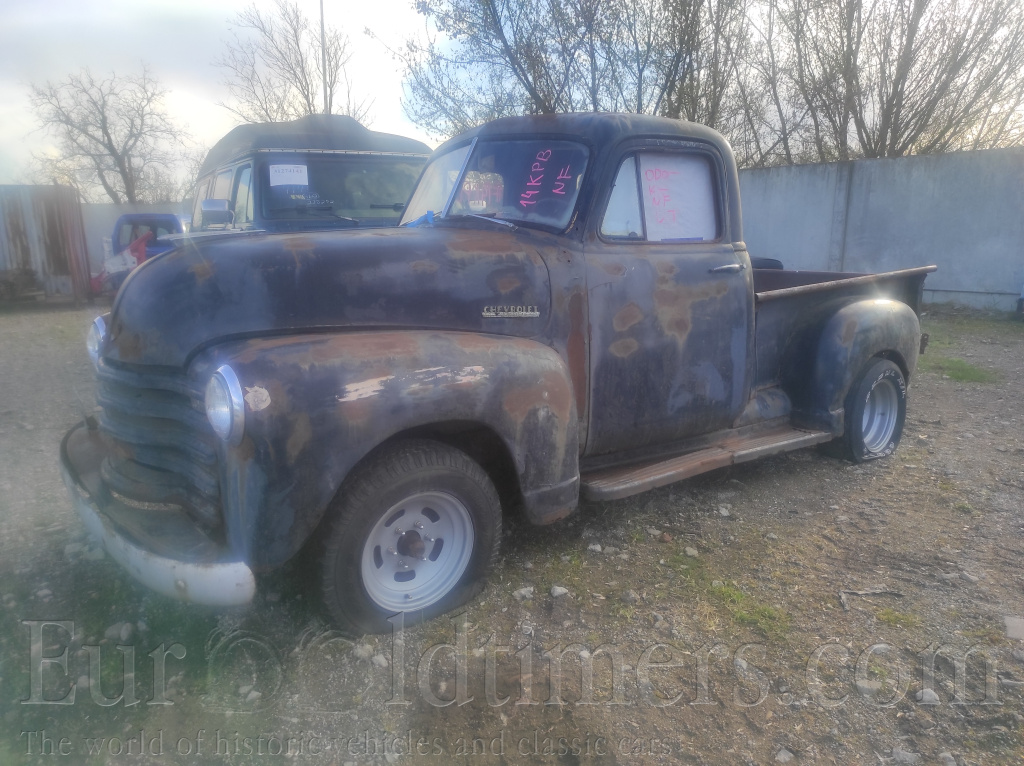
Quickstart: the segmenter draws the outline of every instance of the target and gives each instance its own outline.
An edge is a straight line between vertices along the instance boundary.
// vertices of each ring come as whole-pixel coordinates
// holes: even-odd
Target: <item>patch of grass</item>
[[[970,515],[973,511],[972,506],[966,502],[958,502],[953,505],[954,510],[960,513],[966,514]]]
[[[753,628],[769,639],[780,639],[790,630],[790,616],[780,609],[765,605],[759,605],[749,609],[735,609],[732,613],[733,618],[739,623]]]
[[[727,611],[732,619],[738,624],[755,629],[767,638],[780,638],[790,630],[790,617],[785,611],[775,607],[759,603],[752,597],[733,585],[724,584],[711,587],[709,594],[713,600]]]
[[[964,630],[963,635],[971,641],[984,641],[993,645],[999,645],[1005,643],[1006,640],[1004,631],[1000,628],[993,626],[985,626],[977,628]]]
[[[920,618],[914,615],[899,612],[890,608],[884,608],[876,614],[876,619],[885,624],[894,627],[911,628],[920,625]]]
[[[635,609],[633,606],[626,604],[616,604],[611,610],[613,615],[621,621],[630,622],[632,621],[635,615]]]
[[[952,380],[959,382],[992,383],[999,381],[998,373],[991,371],[955,357],[936,356],[926,354],[920,358],[919,369],[947,376]]]

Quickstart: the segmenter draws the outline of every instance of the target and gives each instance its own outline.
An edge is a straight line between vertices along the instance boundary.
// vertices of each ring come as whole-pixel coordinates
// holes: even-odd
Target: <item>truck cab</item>
[[[350,117],[338,115],[312,115],[290,122],[242,125],[232,130],[211,149],[199,172],[192,214],[192,232],[261,230],[282,231],[368,227],[396,225],[430,151],[426,145],[413,139],[369,130]]]

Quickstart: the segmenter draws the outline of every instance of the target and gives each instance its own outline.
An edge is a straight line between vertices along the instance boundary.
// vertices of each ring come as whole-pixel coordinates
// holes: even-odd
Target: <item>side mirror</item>
[[[202,222],[203,226],[232,224],[233,220],[233,213],[229,207],[229,200],[209,198],[202,200],[200,208],[202,216]]]

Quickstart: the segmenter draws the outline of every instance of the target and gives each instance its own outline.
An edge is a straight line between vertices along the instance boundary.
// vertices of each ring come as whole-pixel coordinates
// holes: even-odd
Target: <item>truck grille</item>
[[[101,473],[109,489],[122,501],[142,507],[180,506],[205,528],[212,530],[221,527],[219,476],[216,437],[205,416],[202,393],[181,373],[136,372],[112,366],[101,361],[97,373],[97,399],[102,409],[99,419],[101,429],[113,439],[116,449],[102,464]]]

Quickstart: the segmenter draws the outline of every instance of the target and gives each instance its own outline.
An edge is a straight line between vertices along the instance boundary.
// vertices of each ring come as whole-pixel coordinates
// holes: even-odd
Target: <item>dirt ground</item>
[[[810,449],[724,470],[623,501],[585,504],[573,519],[539,530],[509,519],[502,559],[484,594],[454,616],[352,641],[332,631],[318,600],[312,566],[303,560],[261,581],[258,599],[249,607],[218,611],[173,602],[140,587],[86,537],[57,473],[58,446],[65,431],[94,407],[91,370],[84,351],[84,333],[98,310],[34,304],[0,310],[0,763],[285,763],[910,764],[1020,764],[1024,758],[1024,437],[1024,324],[996,316],[934,309],[922,320],[933,341],[910,390],[909,416],[901,448],[892,459],[856,467]]]

